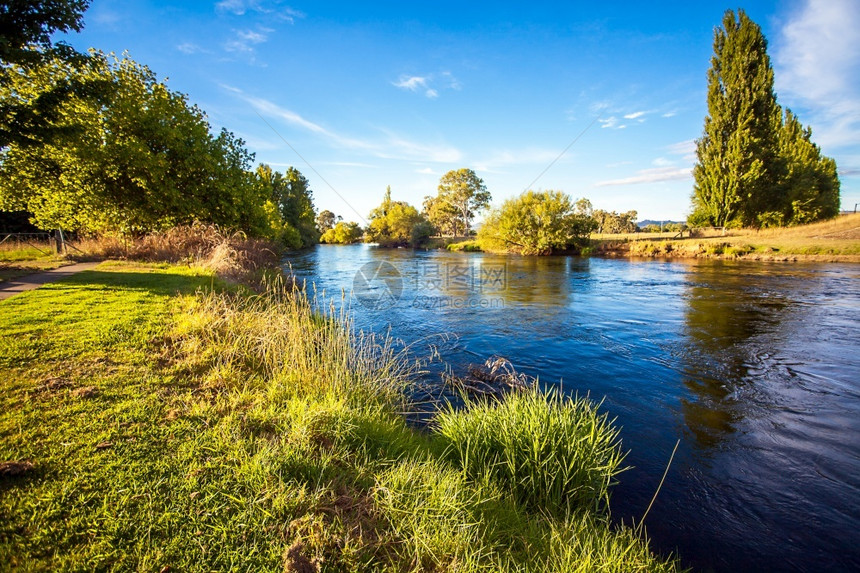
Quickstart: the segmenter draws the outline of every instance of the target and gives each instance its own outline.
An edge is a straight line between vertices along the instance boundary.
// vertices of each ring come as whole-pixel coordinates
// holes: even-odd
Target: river
[[[315,286],[319,297],[339,300],[345,291],[357,328],[389,332],[417,349],[435,350],[456,370],[494,355],[507,358],[520,370],[570,394],[591,395],[617,420],[629,466],[612,493],[611,510],[615,521],[639,521],[657,488],[677,440],[681,442],[658,497],[645,522],[653,547],[661,553],[678,552],[684,564],[705,571],[860,571],[860,265],[679,260],[665,261],[566,257],[523,257],[381,249],[366,245],[320,246],[287,258],[295,273]]]

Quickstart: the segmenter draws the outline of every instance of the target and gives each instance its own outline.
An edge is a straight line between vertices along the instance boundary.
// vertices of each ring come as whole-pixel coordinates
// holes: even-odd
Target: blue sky
[[[562,190],[575,198],[588,197],[597,209],[638,211],[640,219],[684,219],[692,190],[693,140],[700,136],[706,111],[706,79],[714,31],[728,5],[721,2],[495,2],[385,3],[242,0],[173,3],[150,0],[92,0],[83,32],[66,38],[73,46],[128,53],[206,110],[214,128],[226,127],[244,139],[257,160],[282,171],[293,164],[310,180],[317,206],[361,223],[390,184],[393,197],[420,206],[425,195],[435,194],[440,176],[451,168],[470,167],[483,178],[497,203],[528,188]],[[778,101],[796,112],[826,154],[835,158],[842,174],[843,209],[860,202],[860,2],[855,0],[747,1],[742,7],[765,31],[775,69]]]

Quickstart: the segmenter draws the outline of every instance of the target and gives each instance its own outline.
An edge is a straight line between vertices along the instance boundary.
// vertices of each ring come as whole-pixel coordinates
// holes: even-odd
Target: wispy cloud
[[[800,119],[813,126],[816,141],[824,147],[837,147],[857,144],[860,139],[860,84],[857,80],[860,66],[860,5],[856,0],[806,0],[801,7],[787,22],[779,35],[775,57],[776,65],[776,86],[783,102],[787,99],[809,109],[808,116]]]
[[[415,173],[419,174],[430,175],[436,175],[437,173],[432,168],[426,167],[428,168],[424,168],[415,170]]]
[[[557,159],[559,155],[559,150],[533,147],[515,150],[498,150],[483,158],[476,158],[471,162],[476,170],[484,172],[497,173],[506,172],[506,168],[517,166],[532,165],[543,167],[548,163]]]
[[[601,125],[601,128],[618,129],[624,129],[628,126],[626,124],[620,123],[619,119],[615,116],[611,116],[606,118],[602,118],[598,120]]]
[[[649,112],[643,111],[636,111],[638,112],[629,113],[622,116],[626,119],[636,119],[640,118]]]
[[[185,54],[207,53],[207,51],[198,45],[192,42],[185,42],[176,46],[177,50]]]
[[[430,144],[411,141],[387,130],[378,130],[386,136],[381,140],[374,141],[345,136],[303,117],[299,114],[268,100],[250,95],[235,87],[222,84],[221,87],[247,103],[262,116],[279,120],[317,135],[334,147],[350,149],[367,153],[377,158],[419,160],[427,162],[455,163],[461,160],[462,154],[458,149],[444,144]]]
[[[274,31],[270,28],[259,27],[255,30],[248,29],[242,30],[235,30],[235,36],[225,42],[223,46],[226,51],[235,53],[252,54],[255,50],[255,46],[266,42],[270,33]]]
[[[594,184],[594,187],[600,187],[630,185],[662,182],[667,181],[688,179],[692,177],[692,170],[688,167],[683,168],[671,167],[655,167],[657,168],[646,169],[638,171],[635,175],[625,178],[601,181]]]
[[[264,2],[260,0],[222,0],[215,3],[215,8],[216,12],[223,14],[229,13],[237,16],[243,16],[250,12],[254,12],[292,23],[297,19],[304,18],[305,14],[298,10],[288,7],[282,7],[278,0],[271,2]]]
[[[394,86],[404,90],[415,92],[422,92],[427,98],[434,99],[440,96],[439,90],[444,89],[461,90],[461,85],[451,73],[446,71],[437,76],[433,75],[418,76],[416,75],[401,75],[397,81],[391,82]]]

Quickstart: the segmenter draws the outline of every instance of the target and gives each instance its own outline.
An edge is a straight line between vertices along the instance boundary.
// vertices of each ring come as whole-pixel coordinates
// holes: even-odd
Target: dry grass
[[[80,239],[72,244],[76,258],[116,259],[156,262],[182,263],[210,270],[220,277],[235,282],[254,282],[265,269],[277,267],[279,261],[278,248],[272,243],[263,239],[249,238],[243,233],[227,233],[215,226],[196,223],[189,226],[179,226],[164,232],[150,234],[137,238],[117,236],[104,236]]]
[[[746,229],[729,230],[723,235],[721,231],[711,230],[699,233],[694,237],[679,239],[671,239],[665,234],[644,233],[617,235],[596,235],[592,237],[596,242],[595,252],[601,254],[655,257],[675,257],[740,258],[756,260],[810,260],[860,262],[860,214],[852,214],[825,221],[803,226],[760,230]]]

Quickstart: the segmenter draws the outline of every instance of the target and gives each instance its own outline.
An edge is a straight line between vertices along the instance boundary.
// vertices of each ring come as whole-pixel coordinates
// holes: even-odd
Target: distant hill
[[[676,221],[666,220],[662,221],[658,220],[644,220],[637,223],[639,228],[643,228],[649,225],[655,225],[676,223],[677,224],[682,224],[687,221]]]

